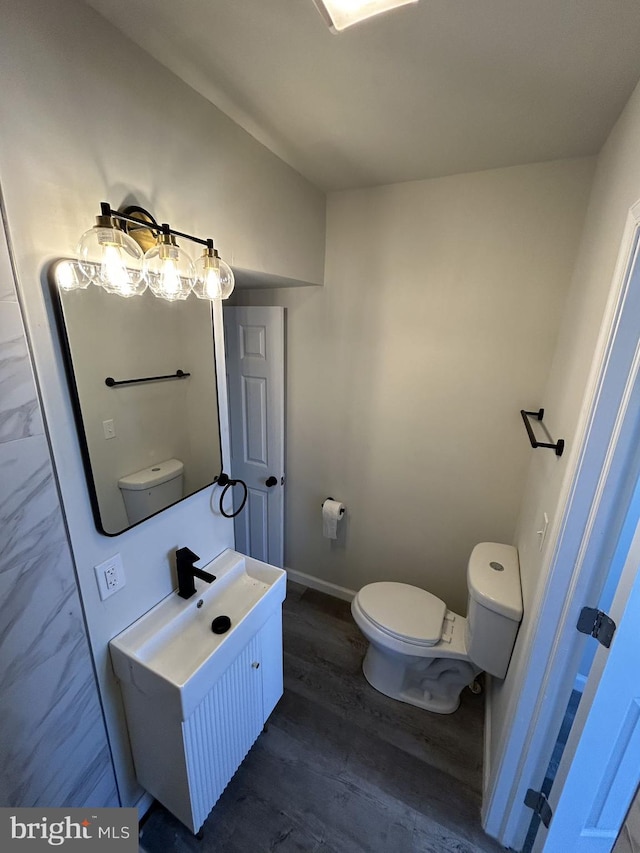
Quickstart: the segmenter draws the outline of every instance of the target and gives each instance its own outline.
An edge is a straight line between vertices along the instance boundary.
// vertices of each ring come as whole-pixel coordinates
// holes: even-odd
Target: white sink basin
[[[286,571],[231,550],[227,550],[203,568],[217,577],[211,584],[195,578],[196,594],[186,600],[172,593],[110,642],[111,656],[115,673],[120,680],[133,686],[143,693],[160,697],[174,706],[184,721],[251,638],[281,604],[285,597]],[[231,626],[225,634],[213,634],[211,627],[212,619],[222,615],[230,617]]]

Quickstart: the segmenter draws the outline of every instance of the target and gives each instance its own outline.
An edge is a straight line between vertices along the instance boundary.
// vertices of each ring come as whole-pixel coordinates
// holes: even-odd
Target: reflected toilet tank
[[[123,497],[129,523],[134,524],[154,514],[180,500],[183,496],[183,477],[184,467],[182,462],[177,459],[169,459],[128,475],[118,480],[118,485]]]

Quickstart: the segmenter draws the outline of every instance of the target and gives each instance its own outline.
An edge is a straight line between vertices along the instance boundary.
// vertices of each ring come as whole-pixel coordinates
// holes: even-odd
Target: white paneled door
[[[610,611],[618,626],[610,649],[599,648],[558,773],[558,781],[565,780],[559,791],[553,786],[549,800],[553,810],[553,817],[548,831],[541,825],[533,850],[549,853],[610,853],[640,780],[640,599],[640,521],[626,561],[616,597]]]
[[[224,307],[224,317],[231,444],[231,477],[247,482],[248,496],[245,508],[235,519],[236,550],[279,567],[283,566],[284,507],[284,307]],[[236,503],[241,499],[241,488],[237,486],[233,489]]]

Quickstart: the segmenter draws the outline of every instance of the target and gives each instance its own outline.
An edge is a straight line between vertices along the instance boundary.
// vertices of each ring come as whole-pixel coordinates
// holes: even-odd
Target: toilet
[[[363,672],[370,685],[387,696],[436,713],[449,714],[458,710],[462,688],[472,683],[480,672],[485,671],[500,679],[505,677],[523,612],[518,553],[513,546],[496,543],[480,543],[475,546],[469,558],[467,570],[468,610],[466,618],[448,610],[445,603],[434,595],[417,587],[397,582],[377,582],[364,586],[354,597],[351,607],[353,618],[369,643],[363,663]]]
[[[133,525],[178,501],[183,497],[184,466],[180,460],[174,458],[153,465],[128,475],[118,480],[118,486],[122,494],[129,523]]]

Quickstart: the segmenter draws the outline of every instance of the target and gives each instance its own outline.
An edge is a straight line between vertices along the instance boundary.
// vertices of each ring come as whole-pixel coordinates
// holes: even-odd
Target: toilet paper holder
[[[345,512],[345,508],[344,507],[339,510],[339,514],[341,517],[344,513]],[[330,496],[325,499],[326,500],[334,500],[334,498]],[[324,505],[324,501],[322,505],[323,506]]]

